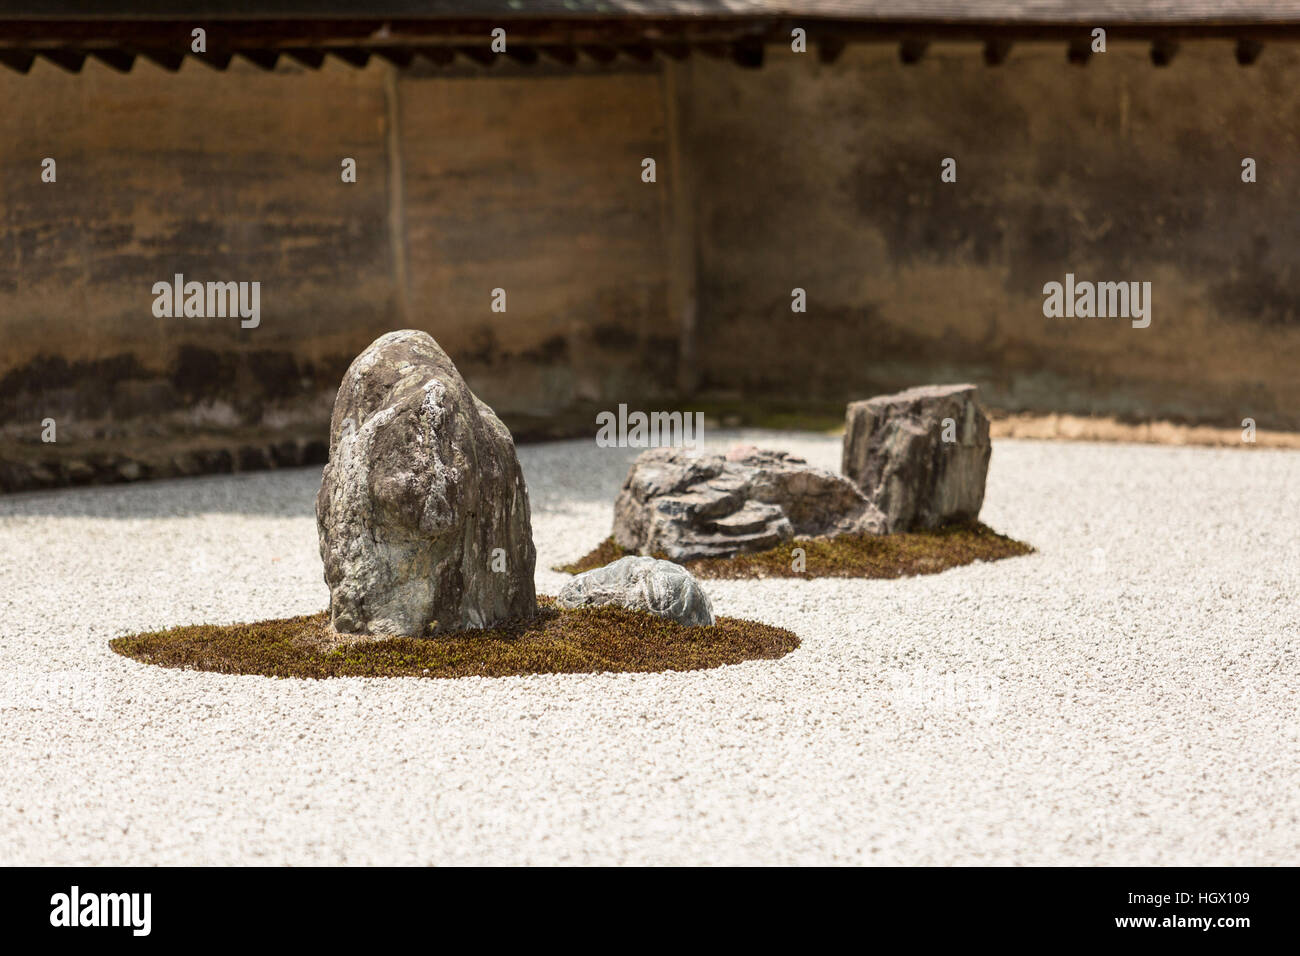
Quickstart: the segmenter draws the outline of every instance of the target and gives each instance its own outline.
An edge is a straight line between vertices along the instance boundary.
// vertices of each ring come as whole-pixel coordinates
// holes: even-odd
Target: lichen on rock
[[[350,365],[338,392],[331,422],[330,454],[316,502],[317,524],[334,629],[342,633],[420,636],[440,631],[485,627],[535,614],[534,553],[527,491],[510,433],[492,410],[472,393],[448,356],[426,332],[405,329],[379,337]]]

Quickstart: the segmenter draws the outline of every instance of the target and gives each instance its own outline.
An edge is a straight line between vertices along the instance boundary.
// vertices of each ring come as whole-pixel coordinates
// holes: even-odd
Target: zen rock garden
[[[333,408],[329,454],[315,503],[320,552],[330,596],[328,613],[247,624],[186,626],[113,640],[116,652],[160,666],[284,677],[397,676],[449,677],[592,672],[689,670],[784,656],[800,644],[794,632],[754,621],[718,615],[699,578],[796,576],[896,577],[1025,553],[1030,549],[977,524],[990,456],[989,424],[969,385],[929,386],[849,405],[840,475],[780,450],[738,446],[725,453],[674,447],[649,448],[634,460],[614,503],[613,536],[568,570],[575,575],[553,598],[535,594],[536,559],[528,491],[511,434],[492,410],[475,396],[438,342],[420,330],[384,334],[350,364]]]
[[[317,521],[333,626],[341,634],[423,636],[485,627],[531,616],[538,609],[533,587],[535,556],[527,492],[510,434],[491,410],[473,395],[447,355],[427,333],[409,330],[385,334],[356,359],[346,373],[334,407],[330,451],[317,502]],[[712,605],[695,577],[677,562],[764,550],[794,539],[886,534],[974,520],[981,509],[990,449],[988,420],[977,404],[973,385],[922,387],[849,405],[841,476],[780,451],[740,447],[725,455],[673,448],[650,448],[634,462],[615,503],[614,540],[629,556],[578,575],[558,596],[558,605],[567,609],[610,605],[640,610],[696,627],[714,624]]]

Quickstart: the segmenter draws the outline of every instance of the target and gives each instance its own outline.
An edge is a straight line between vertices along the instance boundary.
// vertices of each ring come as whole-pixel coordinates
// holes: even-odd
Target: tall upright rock
[[[527,491],[510,433],[492,410],[472,393],[447,355],[428,333],[406,329],[377,338],[348,368],[336,398],[331,424],[330,453],[316,502],[318,532],[334,627],[341,633],[421,636],[444,631],[486,627],[508,619],[532,616],[536,610],[534,583],[535,556]]]
[[[982,504],[991,449],[988,419],[977,403],[975,385],[931,385],[849,404],[843,446],[842,471],[883,513],[888,533],[933,528],[948,523],[977,519]]]

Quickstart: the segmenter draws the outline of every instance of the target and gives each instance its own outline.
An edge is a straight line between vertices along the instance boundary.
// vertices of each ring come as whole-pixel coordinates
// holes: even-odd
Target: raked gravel
[[[706,581],[717,612],[792,628],[804,643],[789,657],[700,672],[453,680],[349,679],[315,682],[162,670],[116,656],[106,644],[114,636],[183,623],[240,621],[315,612],[327,604],[312,511],[318,468],[0,497],[0,864],[848,863],[903,864],[1294,864],[1300,861],[1300,533],[1300,452],[1005,441],[995,443],[983,520],[1039,549],[1030,556],[901,580]],[[589,440],[520,448],[532,499],[540,592],[555,594],[567,579],[549,567],[582,554],[609,533],[614,498],[634,450],[598,449]],[[726,432],[708,442],[781,447],[838,470],[839,439],[804,433]]]

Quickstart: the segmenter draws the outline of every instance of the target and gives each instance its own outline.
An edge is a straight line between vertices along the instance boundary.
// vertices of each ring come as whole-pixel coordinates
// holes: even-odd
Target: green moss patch
[[[990,561],[1033,553],[1033,547],[995,532],[980,523],[947,526],[933,531],[884,535],[846,535],[830,539],[794,539],[772,549],[726,558],[703,558],[682,563],[697,577],[719,579],[844,577],[863,578],[894,578],[934,573],[978,561]],[[611,537],[576,562],[554,569],[574,574],[602,566],[627,554]],[[795,548],[804,549],[803,570],[796,570]]]
[[[117,654],[164,667],[286,678],[383,677],[498,677],[529,674],[683,671],[704,669],[755,659],[778,659],[799,646],[798,638],[787,630],[735,618],[719,618],[713,627],[690,628],[645,612],[609,607],[574,610],[559,609],[552,598],[541,597],[537,617],[494,628],[419,638],[358,639],[342,637],[331,629],[328,613],[235,625],[194,625],[114,639],[109,645]]]

